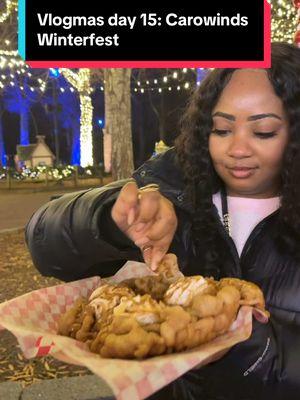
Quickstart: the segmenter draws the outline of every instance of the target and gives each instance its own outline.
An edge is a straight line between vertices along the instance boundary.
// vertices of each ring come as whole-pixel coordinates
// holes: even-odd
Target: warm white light
[[[80,166],[86,167],[93,164],[93,145],[92,141],[93,117],[93,109],[91,97],[90,74],[90,70],[85,68],[79,69],[79,73],[75,73],[69,69],[64,68],[60,70],[71,85],[78,91],[80,99],[80,108],[81,112],[80,123]]]

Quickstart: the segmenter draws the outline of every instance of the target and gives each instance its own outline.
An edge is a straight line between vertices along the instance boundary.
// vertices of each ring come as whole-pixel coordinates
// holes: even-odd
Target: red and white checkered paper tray
[[[0,304],[0,329],[7,329],[15,335],[26,358],[32,358],[51,354],[54,357],[66,362],[85,366],[108,383],[118,400],[138,400],[146,398],[193,368],[203,366],[217,359],[234,345],[249,338],[252,330],[252,315],[262,322],[267,322],[267,317],[251,307],[245,306],[241,307],[237,317],[231,327],[229,332],[191,351],[154,357],[143,361],[114,359],[103,359],[98,355],[90,352],[84,343],[57,334],[57,323],[61,315],[71,306],[78,297],[88,297],[94,289],[101,284],[101,279],[96,277],[85,279],[48,288],[40,289]],[[117,282],[135,276],[144,276],[152,273],[144,264],[135,262],[128,262],[110,281]]]

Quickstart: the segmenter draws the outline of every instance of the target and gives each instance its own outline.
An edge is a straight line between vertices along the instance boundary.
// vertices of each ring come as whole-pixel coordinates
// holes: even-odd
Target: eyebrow
[[[265,113],[261,114],[253,115],[247,118],[248,121],[254,121],[266,118],[275,118],[281,120],[282,120],[282,118],[276,114],[272,113]],[[235,121],[236,119],[234,115],[233,115],[218,111],[212,115],[212,117],[216,117],[217,116],[222,117],[231,121]]]

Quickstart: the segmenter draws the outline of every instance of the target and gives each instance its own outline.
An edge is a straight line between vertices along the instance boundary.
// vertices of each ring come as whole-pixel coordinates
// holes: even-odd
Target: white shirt
[[[231,236],[236,246],[239,255],[241,255],[242,251],[247,239],[252,231],[259,222],[279,208],[280,204],[280,197],[275,197],[263,199],[259,199],[227,196],[229,219]],[[220,218],[223,224],[221,200],[221,194],[219,192],[213,195],[213,202],[217,208]]]

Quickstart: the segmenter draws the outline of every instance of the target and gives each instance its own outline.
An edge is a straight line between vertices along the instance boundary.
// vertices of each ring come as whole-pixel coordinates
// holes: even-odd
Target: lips
[[[256,168],[252,167],[235,167],[231,168],[228,168],[229,172],[233,177],[238,178],[244,179],[249,177],[252,176]]]

